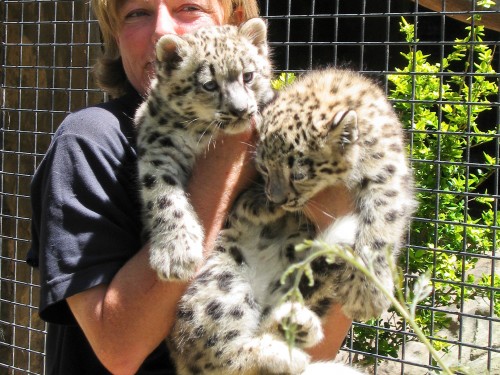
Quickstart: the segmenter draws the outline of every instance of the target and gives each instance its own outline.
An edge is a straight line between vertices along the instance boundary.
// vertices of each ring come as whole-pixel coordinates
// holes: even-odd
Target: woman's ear
[[[237,6],[233,11],[233,12],[229,20],[230,25],[231,24],[238,25],[242,23],[244,19],[244,12],[242,6]]]

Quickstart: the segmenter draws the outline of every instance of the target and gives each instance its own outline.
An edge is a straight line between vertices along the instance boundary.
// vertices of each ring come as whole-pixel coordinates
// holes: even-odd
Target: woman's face
[[[119,47],[125,72],[132,86],[141,94],[146,94],[152,77],[154,73],[155,45],[158,39],[165,34],[170,33],[181,35],[187,32],[191,32],[202,26],[222,24],[224,17],[223,10],[218,0],[125,0],[119,11],[121,26],[116,35],[116,40]]]

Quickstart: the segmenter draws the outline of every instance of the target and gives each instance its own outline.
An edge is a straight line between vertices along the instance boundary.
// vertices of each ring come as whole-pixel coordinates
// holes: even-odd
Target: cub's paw
[[[194,277],[197,271],[203,262],[202,244],[201,241],[192,242],[188,245],[184,243],[171,241],[162,246],[152,243],[149,252],[149,259],[152,269],[155,270],[159,278],[163,280],[180,281],[187,281]]]
[[[390,300],[381,292],[369,286],[362,287],[363,291],[350,293],[347,298],[344,299],[345,303],[343,303],[342,310],[344,314],[354,320],[366,320],[379,317],[380,315],[390,307]],[[365,291],[366,298],[356,300],[355,296],[358,298]],[[366,303],[360,301],[370,301]]]
[[[259,346],[259,354],[257,358],[255,358],[261,374],[286,374],[295,375],[302,374],[309,364],[310,362],[310,358],[308,354],[297,348],[290,348],[286,343],[271,336],[268,336],[263,338]]]
[[[272,313],[271,319],[284,337],[285,332],[283,326],[284,325],[291,327],[295,330],[295,343],[298,347],[305,348],[312,347],[321,341],[324,336],[320,319],[315,313],[305,306],[297,302],[285,302],[277,307]]]
[[[354,320],[366,320],[380,316],[385,311],[390,307],[390,300],[372,283],[366,279],[366,277],[357,270],[351,267],[346,267],[335,292],[337,301],[342,305],[343,312],[349,317]],[[385,289],[390,291],[394,290],[394,282],[387,266],[382,272],[378,270],[375,271],[380,282],[384,285]]]
[[[256,186],[244,192],[237,201],[234,207],[235,217],[243,217],[255,225],[263,225],[275,222],[284,216],[286,213],[281,207],[269,201],[261,190],[261,185],[254,185]]]

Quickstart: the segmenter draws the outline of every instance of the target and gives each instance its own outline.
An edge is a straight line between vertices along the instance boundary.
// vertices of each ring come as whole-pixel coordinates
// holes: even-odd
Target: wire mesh
[[[44,323],[37,317],[38,295],[38,274],[27,267],[24,261],[30,242],[30,216],[29,183],[36,167],[41,160],[50,142],[51,136],[63,118],[68,112],[101,100],[104,96],[92,86],[89,71],[93,61],[100,48],[98,31],[86,1],[3,1],[0,6],[0,15],[2,22],[1,76],[2,88],[1,170],[0,227],[1,236],[0,281],[0,373],[27,373],[40,374],[44,372],[44,346],[45,330]]]
[[[499,7],[484,8],[477,1],[337,0],[261,0],[261,13],[268,21],[275,70],[298,73],[330,65],[346,66],[372,76],[379,80],[406,122],[410,157],[417,176],[421,208],[416,216],[402,255],[403,286],[411,287],[418,273],[430,269],[435,288],[430,298],[418,305],[419,320],[426,328],[426,334],[450,363],[466,363],[477,373],[500,374],[499,280],[498,228],[498,199],[500,99],[498,88],[500,65],[499,33],[500,27]],[[101,48],[98,28],[86,1],[36,1],[4,0],[0,5],[1,30],[0,79],[2,84],[0,202],[0,374],[43,374],[45,326],[38,316],[38,274],[24,263],[30,243],[30,215],[29,186],[32,175],[43,156],[58,125],[67,113],[105,99],[92,80],[90,70]],[[366,372],[380,374],[403,374],[424,373],[437,367],[430,357],[420,346],[408,324],[392,312],[381,319],[354,324],[340,355],[343,360],[368,364]],[[464,46],[464,64],[447,60],[457,47]],[[414,37],[409,37],[401,31],[403,17],[414,29]],[[487,82],[494,91],[479,97],[472,87],[484,89]],[[453,118],[465,119],[462,128],[453,127]],[[491,70],[482,72],[480,63],[490,61]],[[481,22],[488,26],[479,36],[476,29]],[[398,94],[397,88],[404,83],[408,91]],[[471,29],[472,37],[466,38]]]

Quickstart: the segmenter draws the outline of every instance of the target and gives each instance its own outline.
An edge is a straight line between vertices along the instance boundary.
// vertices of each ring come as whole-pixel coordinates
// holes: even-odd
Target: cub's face
[[[314,106],[312,110],[304,104],[296,111],[289,111],[288,99],[285,94],[280,96],[264,110],[262,123],[259,127],[260,140],[256,151],[256,166],[264,179],[266,196],[272,202],[289,211],[300,210],[315,195],[325,188],[345,180],[352,172],[353,166],[357,161],[359,148],[358,141],[357,115],[353,110],[340,110],[331,114],[317,113]]]
[[[270,84],[271,67],[267,54],[266,27],[261,19],[252,19],[238,28],[234,26],[222,26],[203,28],[192,34],[187,34],[181,37],[174,35],[167,35],[161,38],[157,46],[157,63],[158,87],[160,93],[179,114],[184,114],[186,118],[203,120],[212,123],[228,132],[240,132],[242,126],[248,126],[248,120],[256,117],[261,107],[272,99],[274,94]]]

